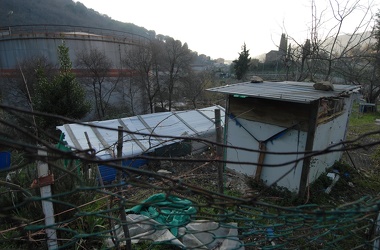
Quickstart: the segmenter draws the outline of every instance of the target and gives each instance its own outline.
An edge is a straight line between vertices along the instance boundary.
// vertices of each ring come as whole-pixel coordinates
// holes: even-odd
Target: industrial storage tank
[[[115,78],[123,73],[124,81],[129,82],[128,78],[130,70],[122,66],[122,60],[126,52],[136,46],[144,46],[150,43],[149,38],[131,33],[107,29],[102,29],[89,27],[60,25],[24,25],[20,26],[0,27],[0,82],[2,93],[2,98],[1,102],[9,104],[9,100],[14,97],[14,93],[9,93],[15,91],[14,84],[20,76],[22,70],[20,66],[22,62],[36,58],[40,58],[44,57],[58,68],[58,53],[57,49],[64,41],[69,50],[70,59],[73,64],[73,71],[78,78],[88,76],[86,70],[76,68],[75,62],[79,52],[90,51],[95,49],[105,55],[110,61],[112,65],[108,73],[108,77]],[[115,91],[110,98],[111,103],[115,105],[123,99],[123,91]],[[88,97],[92,100],[90,90],[92,89],[88,88]],[[143,112],[141,110],[136,112]]]
[[[93,49],[97,49],[105,54],[112,62],[114,69],[122,69],[121,60],[123,54],[134,45],[144,45],[149,43],[149,39],[140,35],[136,35],[132,33],[112,30],[78,26],[54,25],[27,25],[23,26],[16,26],[0,28],[0,77],[6,77],[18,70],[18,63],[26,59],[36,56],[44,56],[52,62],[58,62],[57,51],[57,47],[64,41],[70,49],[70,58],[73,63],[76,59],[76,54],[80,51]]]

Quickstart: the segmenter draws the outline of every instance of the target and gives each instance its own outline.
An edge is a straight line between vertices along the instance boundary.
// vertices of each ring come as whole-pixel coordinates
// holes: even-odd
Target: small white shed
[[[225,117],[225,145],[234,147],[227,147],[225,153],[226,167],[263,181],[268,185],[275,183],[279,186],[285,187],[294,192],[299,192],[302,196],[307,186],[341,158],[343,152],[339,151],[307,157],[307,152],[323,150],[332,145],[340,142],[345,139],[349,116],[351,111],[355,92],[360,87],[349,85],[334,85],[334,91],[314,90],[313,83],[291,82],[271,82],[255,83],[245,82],[232,85],[228,85],[209,89],[209,91],[227,94],[227,101]],[[236,147],[247,148],[254,151],[247,151]]]

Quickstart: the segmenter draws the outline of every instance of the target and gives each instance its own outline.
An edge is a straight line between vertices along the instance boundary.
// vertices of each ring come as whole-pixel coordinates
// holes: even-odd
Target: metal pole
[[[55,224],[54,213],[53,203],[43,198],[49,198],[52,196],[51,189],[51,184],[42,186],[41,187],[42,183],[40,183],[40,192],[42,200],[42,206],[45,217],[45,223],[46,227],[45,232],[46,233],[48,249],[50,250],[57,249],[58,247],[57,239],[56,230],[49,227]],[[37,167],[39,182],[40,182],[41,178],[50,176],[48,165],[45,161],[38,161]],[[47,156],[47,150],[38,150],[38,155],[44,158],[48,157]]]
[[[216,141],[218,144],[222,144],[222,131],[221,120],[220,109],[215,109],[215,119],[216,137]],[[223,187],[223,164],[224,163],[220,162],[218,164],[218,189],[219,193],[223,193],[224,192]],[[217,145],[216,150],[216,152],[218,159],[223,159],[223,147],[219,145]]]
[[[121,180],[122,178],[122,169],[118,170],[117,176],[118,190],[121,197],[119,200],[120,216],[121,221],[124,233],[124,236],[126,240],[126,248],[127,250],[131,250],[132,249],[131,245],[131,241],[129,233],[129,230],[126,217],[125,208],[123,202],[124,197],[123,196]],[[118,136],[117,151],[117,155],[118,159],[122,159],[123,136],[123,128],[122,126],[118,126]],[[122,160],[120,160],[119,166],[122,167]]]

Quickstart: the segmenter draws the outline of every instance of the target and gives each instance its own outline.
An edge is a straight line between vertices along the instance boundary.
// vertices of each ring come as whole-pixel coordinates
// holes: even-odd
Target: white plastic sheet
[[[132,238],[132,243],[137,243],[141,241],[166,242],[169,242],[182,248],[195,249],[231,249],[244,250],[244,246],[237,236],[238,235],[236,223],[221,224],[216,222],[201,220],[194,221],[187,224],[186,226],[178,228],[178,236],[176,237],[170,232],[169,228],[150,218],[139,214],[129,214],[127,217],[130,237]],[[124,235],[121,227],[119,225],[117,232],[118,238],[120,239],[124,237]],[[108,239],[106,243],[108,247],[113,247],[114,245],[111,239]]]

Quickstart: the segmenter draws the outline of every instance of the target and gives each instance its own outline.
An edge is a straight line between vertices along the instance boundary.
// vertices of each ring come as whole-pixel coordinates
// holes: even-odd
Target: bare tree
[[[307,76],[307,75],[305,76],[304,72],[305,68],[306,60],[311,54],[311,48],[310,39],[307,39],[304,44],[300,46],[301,52],[297,56],[300,62],[300,66],[298,81],[304,81]],[[299,55],[301,56],[298,56]]]
[[[18,71],[16,75],[8,78],[4,85],[4,87],[1,91],[5,101],[9,104],[18,107],[23,107],[33,112],[36,104],[36,96],[38,85],[39,71],[43,71],[47,80],[52,81],[55,70],[53,65],[45,56],[33,56],[17,63]],[[35,116],[26,114],[20,115],[5,114],[4,116],[11,124],[17,124],[27,130],[31,130],[35,136],[38,136],[37,122]],[[30,138],[24,138],[23,134],[18,132],[17,130],[10,130],[4,127],[3,132],[13,138],[21,137],[29,141]]]
[[[109,77],[109,73],[112,66],[112,62],[104,53],[97,49],[92,49],[89,51],[82,51],[77,54],[76,64],[78,68],[83,69],[82,75],[85,79],[86,83],[90,85],[92,89],[95,101],[96,113],[97,117],[101,120],[106,116],[106,112],[108,107],[111,96],[116,87],[118,80],[113,80]]]
[[[341,75],[344,71],[339,68],[343,65],[340,61],[357,56],[353,51],[367,45],[371,37],[370,32],[374,14],[372,12],[374,4],[370,2],[362,4],[363,0],[351,0],[347,1],[329,0],[328,5],[319,12],[316,0],[311,0],[311,18],[310,36],[303,45],[290,37],[297,46],[293,50],[292,56],[297,66],[298,75],[297,80],[302,81],[308,78],[312,81],[321,80],[330,80],[345,77]],[[347,22],[354,17],[359,18],[354,29],[348,35],[342,31]]]
[[[134,46],[131,50],[127,51],[123,60],[123,64],[129,69],[131,70],[133,82],[137,83],[144,91],[142,92],[143,96],[142,100],[144,105],[145,101],[143,100],[148,100],[149,110],[152,113],[154,113],[154,100],[158,90],[155,83],[154,78],[152,74],[153,66],[153,57],[152,50],[151,46]]]
[[[173,95],[175,89],[180,81],[180,79],[184,76],[189,72],[191,63],[193,59],[193,55],[189,49],[186,43],[182,44],[180,40],[175,40],[172,38],[168,38],[164,44],[164,53],[165,51],[164,60],[162,63],[162,67],[167,76],[166,84],[168,97],[168,107],[169,111],[172,109]]]
[[[161,110],[165,110],[165,102],[166,96],[165,89],[163,85],[164,81],[164,74],[162,71],[162,65],[165,59],[164,58],[164,43],[162,39],[154,39],[153,41],[152,39],[150,46],[151,46],[152,58],[152,74],[154,79],[155,85],[157,92],[157,96],[156,100],[160,103],[161,109]]]
[[[371,22],[370,21],[373,17],[370,7],[362,6],[359,0],[342,2],[334,1],[330,0],[329,2],[332,14],[336,23],[330,32],[333,33],[331,37],[332,41],[330,47],[328,45],[323,48],[323,51],[327,52],[327,72],[325,76],[325,80],[329,80],[333,69],[333,63],[341,58],[343,58],[352,50],[361,46],[368,38],[362,33],[369,30]],[[346,19],[350,16],[357,13],[358,11],[361,12],[361,19],[354,30],[350,35],[347,42],[339,42],[338,37],[342,34],[341,30],[344,23]],[[362,34],[357,34],[360,32]]]
[[[365,87],[366,93],[367,101],[371,103],[376,103],[376,102],[380,95],[380,11],[378,11],[375,25],[373,33],[373,37],[375,40],[374,46],[368,45],[369,49],[364,51],[367,53],[360,53],[368,56],[364,57],[367,58],[367,66],[366,68],[368,72],[367,77],[368,75],[368,81]]]
[[[137,101],[141,95],[141,92],[138,84],[135,84],[134,80],[132,77],[128,76],[129,77],[122,77],[121,83],[118,90],[122,93],[123,103],[124,103],[128,104],[125,106],[129,107],[130,113],[133,117],[134,116],[139,113],[138,112],[140,106],[139,105]]]
[[[37,82],[37,69],[39,68],[44,70],[46,76],[50,81],[53,77],[54,69],[54,65],[50,62],[49,62],[47,58],[43,56],[36,56],[24,60],[18,63],[18,67],[19,71],[15,78],[9,78],[9,84],[6,85],[8,95],[13,97],[8,99],[11,103],[18,106],[32,106],[35,90]]]
[[[197,103],[204,98],[205,90],[208,87],[212,87],[213,81],[213,73],[209,71],[205,71],[197,74],[193,72],[189,73],[183,80],[182,90],[183,96],[187,98],[192,104],[193,108],[197,108]]]

